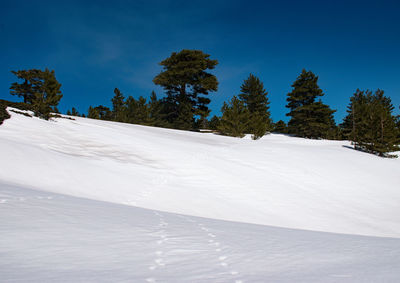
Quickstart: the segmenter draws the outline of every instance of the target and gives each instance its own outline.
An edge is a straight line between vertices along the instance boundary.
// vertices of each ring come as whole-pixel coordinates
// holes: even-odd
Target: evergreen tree
[[[286,123],[282,120],[280,120],[274,124],[273,128],[273,132],[282,133],[287,133],[287,127]]]
[[[387,156],[389,152],[399,150],[398,144],[400,143],[398,130],[396,126],[396,117],[392,113],[394,108],[389,97],[384,96],[384,92],[378,89],[374,94],[370,90],[364,91],[357,90],[355,94],[351,97],[348,109],[348,114],[341,125],[344,133],[353,142],[356,149],[361,149],[370,152],[379,154],[381,156]]]
[[[145,125],[149,125],[151,121],[150,120],[150,115],[148,106],[144,97],[140,96],[138,100],[137,100],[131,96],[130,95],[126,101],[127,113],[127,122],[129,123]]]
[[[344,118],[343,123],[339,126],[341,127],[344,138],[348,139],[352,141],[356,150],[359,146],[359,142],[365,135],[365,131],[367,127],[364,118],[367,114],[368,97],[372,97],[372,92],[368,90],[364,91],[357,89],[356,91],[350,99],[350,103],[347,109],[348,115]]]
[[[213,60],[209,59],[210,55],[204,53],[198,50],[183,50],[178,53],[173,52],[170,57],[162,61],[159,65],[163,66],[163,71],[153,79],[154,83],[163,87],[168,96],[162,100],[163,106],[161,111],[164,120],[172,127],[180,129],[191,129],[194,125],[194,115],[199,115],[202,117],[209,112],[207,106],[209,100],[204,99],[204,95],[208,95],[209,92],[217,91],[218,82],[215,76],[205,71],[213,68],[218,64],[217,60]]]
[[[269,108],[269,102],[267,96],[268,93],[265,90],[262,82],[254,75],[250,74],[248,78],[244,82],[241,87],[241,92],[238,97],[243,101],[245,105],[248,109],[251,117],[249,122],[247,131],[252,134],[252,139],[257,139],[263,136],[267,131],[271,129],[271,122]]]
[[[67,111],[67,115],[72,116],[80,116],[79,112],[74,108],[76,107],[72,107],[72,109]]]
[[[47,68],[43,71],[35,69],[30,70],[12,71],[18,78],[25,81],[21,84],[16,82],[11,85],[10,90],[11,95],[23,96],[25,104],[26,103],[32,104],[32,108],[36,116],[46,119],[50,119],[50,112],[58,112],[57,106],[62,96],[60,89],[61,85],[56,79],[54,70],[50,71]]]
[[[96,109],[91,106],[89,106],[88,113],[87,117],[93,119],[99,119],[99,114]]]
[[[214,115],[209,122],[209,127],[210,129],[215,131],[218,130],[220,123],[220,119],[215,115]]]
[[[90,105],[88,112],[88,118],[104,120],[112,121],[113,117],[112,111],[109,108],[102,105],[100,105],[96,107],[91,107]]]
[[[218,129],[222,134],[237,137],[244,137],[245,133],[248,128],[249,120],[250,115],[248,110],[243,101],[239,100],[235,95],[228,104],[225,101],[221,110],[222,116],[219,122]]]
[[[164,127],[166,126],[166,122],[162,119],[161,110],[162,110],[162,106],[161,101],[157,99],[157,94],[153,91],[152,91],[148,105],[149,113],[149,125],[160,127]]]
[[[371,110],[374,115],[368,116],[370,124],[375,126],[374,127],[370,127],[367,136],[367,140],[364,145],[367,147],[373,145],[370,149],[377,152],[380,156],[384,156],[388,152],[400,150],[398,146],[400,142],[398,139],[398,136],[396,124],[396,118],[392,114],[394,107],[389,97],[384,96],[384,91],[379,89],[373,95],[371,104],[372,110]]]
[[[123,95],[118,88],[115,88],[114,90],[114,94],[115,94],[111,101],[112,101],[113,108],[112,112],[113,118],[114,121],[121,122],[126,122],[126,111],[124,99],[125,99]]]
[[[287,115],[291,117],[291,118],[288,124],[288,132],[297,136],[311,138],[327,138],[336,126],[333,117],[335,110],[331,110],[327,105],[323,104],[320,100],[316,101],[317,97],[322,97],[324,94],[317,84],[318,78],[311,71],[307,71],[303,69],[302,73],[292,85],[293,89],[288,95],[287,99],[288,103],[287,107],[291,110]]]

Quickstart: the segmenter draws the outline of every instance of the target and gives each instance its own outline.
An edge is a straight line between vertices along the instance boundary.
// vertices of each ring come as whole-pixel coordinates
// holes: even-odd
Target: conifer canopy
[[[214,69],[219,61],[210,59],[210,55],[206,54],[199,50],[187,50],[185,49],[177,53],[173,52],[171,56],[161,62],[160,65],[163,66],[163,71],[152,80],[156,85],[160,85],[166,91],[167,95],[163,102],[163,115],[172,128],[187,129],[193,128],[194,119],[194,115],[198,115],[203,120],[209,113],[207,105],[210,101],[199,95],[207,95],[211,92],[217,91],[218,87],[218,82],[216,76],[206,71]]]

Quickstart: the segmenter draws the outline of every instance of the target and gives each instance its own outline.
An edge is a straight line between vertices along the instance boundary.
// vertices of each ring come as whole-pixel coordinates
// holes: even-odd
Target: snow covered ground
[[[117,281],[142,282],[400,282],[400,159],[386,159],[352,150],[348,142],[307,140],[279,135],[269,135],[257,141],[219,136],[211,134],[179,131],[79,118],[75,120],[59,119],[50,122],[10,112],[12,117],[0,127],[0,270],[1,281],[59,281],[80,282]]]
[[[77,282],[238,282],[398,282],[400,274],[400,239],[369,237],[324,233],[222,221],[167,213],[158,211],[78,198],[11,186],[3,183],[0,187],[0,197],[3,202],[0,206],[0,267],[1,281],[52,282],[66,281]]]

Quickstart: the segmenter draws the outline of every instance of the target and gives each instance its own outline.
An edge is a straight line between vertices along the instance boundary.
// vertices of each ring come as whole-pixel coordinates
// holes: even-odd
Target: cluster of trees
[[[216,77],[207,71],[215,68],[219,61],[210,59],[210,55],[197,50],[183,50],[178,53],[174,52],[171,56],[160,63],[163,67],[163,71],[155,77],[153,81],[156,85],[160,85],[166,91],[166,97],[159,100],[153,90],[148,103],[144,97],[140,97],[137,100],[130,96],[126,99],[120,91],[116,87],[112,101],[113,108],[111,109],[101,105],[96,107],[90,107],[88,113],[88,118],[93,118],[155,126],[187,130],[203,128],[207,126],[207,118],[210,112],[208,106],[210,99],[206,96],[211,92],[215,92],[218,88],[218,82]]]
[[[161,100],[158,100],[154,90],[152,93],[148,102],[145,97],[140,96],[137,100],[131,96],[125,98],[118,88],[115,88],[114,92],[114,96],[111,100],[112,104],[112,109],[109,108],[102,105],[95,107],[89,107],[87,118],[89,118],[136,124],[151,126],[168,127],[168,123],[164,120],[161,112],[162,108],[162,104]]]
[[[222,115],[221,119],[215,118],[213,127],[221,133],[227,135],[239,137],[243,137],[247,133],[251,134],[253,139],[258,139],[272,129],[272,121],[270,117],[269,106],[269,102],[267,97],[267,93],[264,88],[263,83],[254,75],[250,74],[248,78],[244,82],[241,87],[239,97],[234,96],[228,103],[225,102],[221,109]]]
[[[187,130],[210,129],[224,135],[242,137],[246,134],[251,134],[253,139],[257,139],[269,132],[285,133],[304,138],[347,139],[353,141],[355,148],[385,156],[387,152],[399,150],[400,140],[400,118],[393,115],[394,108],[390,100],[381,89],[374,92],[357,90],[351,99],[346,116],[342,124],[336,126],[333,115],[335,111],[321,101],[324,94],[318,85],[318,77],[310,71],[303,70],[292,85],[292,91],[286,95],[289,120],[288,124],[281,120],[274,124],[270,116],[268,93],[260,79],[252,74],[243,82],[239,94],[223,104],[220,117],[215,116],[208,120],[210,112],[208,94],[218,90],[218,79],[208,71],[214,69],[219,61],[210,59],[210,55],[198,50],[184,50],[174,53],[160,63],[162,70],[152,81],[165,90],[165,97],[159,99],[153,90],[149,100],[141,96],[137,99],[131,96],[126,98],[119,89],[115,87],[111,109],[102,105],[89,108],[87,117],[97,119]],[[52,111],[58,113],[57,106],[62,96],[60,89],[61,85],[56,79],[54,71],[31,69],[33,70],[12,71],[22,83],[15,82],[10,86],[11,94],[23,97],[25,104],[29,105],[36,115],[49,120]],[[76,116],[84,116],[73,108],[66,114]]]

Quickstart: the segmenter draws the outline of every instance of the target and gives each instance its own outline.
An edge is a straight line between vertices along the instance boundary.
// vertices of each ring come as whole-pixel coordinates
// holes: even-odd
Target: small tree
[[[111,121],[113,117],[112,112],[109,108],[102,105],[100,105],[96,107],[91,107],[90,105],[88,112],[88,118],[96,119],[105,120]]]
[[[126,101],[127,113],[127,120],[129,123],[147,125],[151,124],[150,121],[150,115],[148,106],[144,97],[140,96],[138,100],[137,100],[131,96],[129,96]]]
[[[286,123],[282,120],[280,120],[274,124],[273,128],[273,132],[282,133],[287,133],[287,127]]]
[[[237,137],[244,137],[245,133],[248,128],[249,120],[249,112],[244,103],[235,96],[234,96],[228,104],[225,101],[221,110],[222,116],[219,122],[218,129],[222,134]]]
[[[24,102],[31,104],[34,112],[36,116],[46,119],[50,119],[50,112],[58,112],[57,107],[58,104],[63,95],[60,90],[61,84],[56,79],[54,70],[50,71],[47,68],[43,71],[35,69],[30,70],[12,71],[19,79],[23,79],[25,81],[20,84],[16,82],[11,85],[10,90],[11,88],[10,94],[24,97]]]
[[[75,107],[72,107],[72,109],[67,111],[67,115],[74,116],[80,116],[79,112],[77,111]]]
[[[214,115],[209,122],[209,127],[210,129],[215,131],[218,130],[220,123],[220,119],[215,115]]]
[[[271,122],[269,108],[269,102],[267,96],[268,93],[265,90],[262,82],[254,75],[250,74],[248,78],[244,82],[241,87],[241,92],[238,97],[243,101],[246,107],[248,108],[251,118],[249,122],[247,131],[252,134],[252,139],[257,139],[263,136],[267,131],[271,129]]]
[[[163,106],[160,100],[159,101],[156,94],[153,90],[150,97],[150,101],[148,103],[149,121],[149,125],[153,126],[162,127],[167,127],[167,123],[166,122],[162,117],[162,108]]]
[[[113,108],[112,110],[113,120],[119,122],[126,122],[126,111],[124,99],[125,99],[123,95],[118,88],[115,88],[114,91],[114,98],[113,96],[112,101]]]

